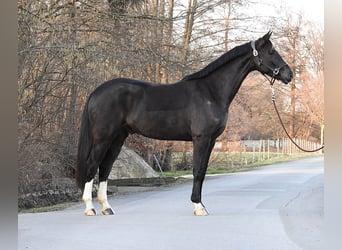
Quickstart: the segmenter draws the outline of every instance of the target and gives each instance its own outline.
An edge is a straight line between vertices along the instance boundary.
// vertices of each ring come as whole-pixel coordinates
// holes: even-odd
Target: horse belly
[[[128,125],[133,132],[137,133],[150,138],[162,140],[178,140],[189,141],[192,139],[190,130],[185,118],[180,112],[168,111],[153,111],[149,112],[144,112],[137,115],[133,119],[128,117],[127,122]]]

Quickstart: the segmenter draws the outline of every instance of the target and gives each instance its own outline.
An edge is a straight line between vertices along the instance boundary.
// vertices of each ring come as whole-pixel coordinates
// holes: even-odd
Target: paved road
[[[62,211],[31,214],[19,214],[18,219],[18,249],[47,250],[72,250],[76,249],[89,250],[99,249],[128,250],[170,250],[271,250],[322,249],[323,199],[323,158],[319,157],[274,165],[247,172],[208,177],[205,182],[203,195],[205,203],[210,215],[206,217],[196,217],[192,215],[192,205],[189,200],[191,189],[191,182],[179,185],[146,192],[111,197],[110,201],[117,214],[113,216],[103,216],[89,217],[83,216],[83,206],[79,205]]]

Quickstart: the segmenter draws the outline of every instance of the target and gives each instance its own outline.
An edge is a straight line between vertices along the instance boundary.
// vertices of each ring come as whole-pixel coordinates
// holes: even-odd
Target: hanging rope
[[[276,105],[275,98],[275,93],[274,89],[273,84],[275,80],[273,77],[270,81],[265,75],[264,75],[266,79],[270,82],[270,86],[272,93],[272,102],[277,115],[281,125],[284,131],[288,137],[291,141],[296,147],[304,152],[308,152],[313,153],[311,152],[316,152],[323,149],[324,147],[324,145],[316,149],[312,150],[308,150],[303,148],[295,142],[293,138],[291,137],[286,128],[282,120],[277,107]]]

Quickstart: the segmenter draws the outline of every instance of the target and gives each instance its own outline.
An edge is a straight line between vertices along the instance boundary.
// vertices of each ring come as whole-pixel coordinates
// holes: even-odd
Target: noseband
[[[270,83],[272,85],[274,84],[275,78],[279,73],[281,68],[287,64],[282,65],[282,66],[277,68],[273,68],[268,65],[264,63],[263,62],[262,58],[260,58],[259,54],[255,47],[255,41],[251,41],[251,46],[253,50],[253,54],[255,61],[256,62],[258,66],[264,65],[264,66],[272,71],[272,76],[271,80],[268,79],[265,74],[263,74],[267,79]]]

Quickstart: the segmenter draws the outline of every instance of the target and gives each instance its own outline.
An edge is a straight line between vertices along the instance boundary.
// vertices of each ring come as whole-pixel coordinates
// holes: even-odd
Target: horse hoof
[[[200,209],[194,210],[194,215],[197,216],[206,216],[210,214],[205,210],[207,209],[204,208]]]
[[[95,216],[96,215],[96,211],[94,208],[86,211],[85,210],[85,215],[88,216]]]
[[[114,211],[110,208],[108,208],[102,211],[103,216],[104,215],[114,215]]]
[[[199,203],[193,203],[194,205],[194,215],[197,216],[207,216],[209,214],[202,203],[201,202]]]

